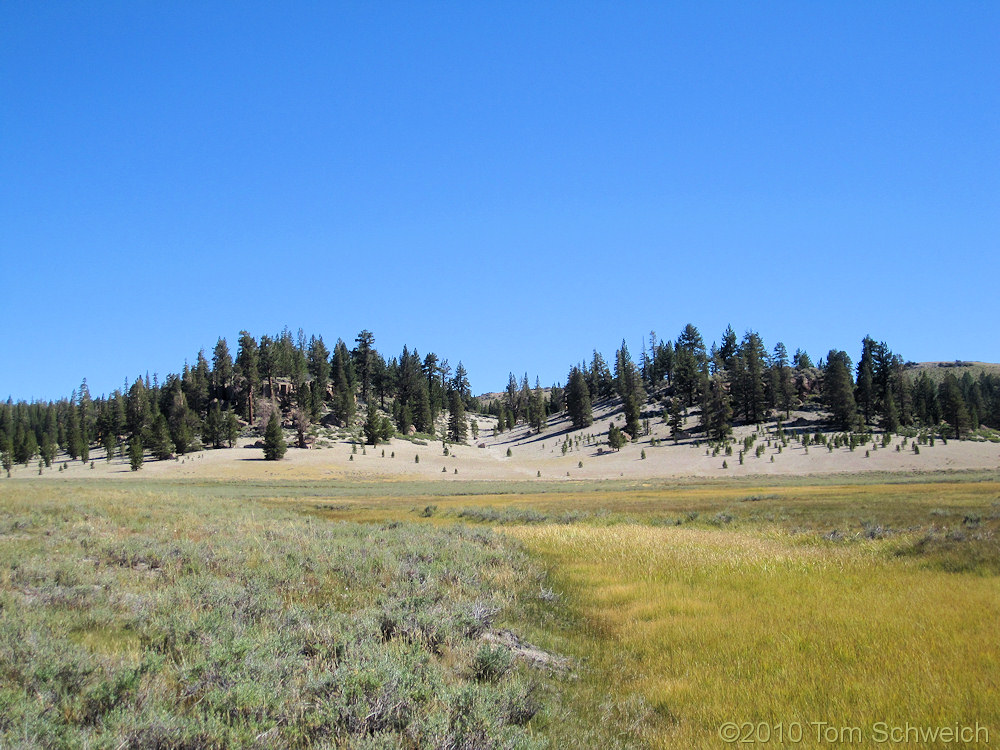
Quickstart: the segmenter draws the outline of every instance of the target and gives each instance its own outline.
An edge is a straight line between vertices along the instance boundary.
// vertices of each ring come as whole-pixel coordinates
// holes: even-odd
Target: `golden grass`
[[[580,617],[579,629],[562,642],[593,667],[588,677],[595,692],[638,693],[652,706],[655,716],[646,735],[654,748],[720,747],[719,728],[725,721],[780,723],[826,721],[836,725],[865,727],[864,739],[871,739],[870,727],[877,721],[926,725],[981,724],[1000,732],[1000,656],[997,635],[1000,618],[1000,589],[995,578],[937,572],[885,555],[876,541],[848,545],[800,544],[780,533],[617,525],[611,527],[535,525],[506,529],[551,565],[556,582],[567,592]]]

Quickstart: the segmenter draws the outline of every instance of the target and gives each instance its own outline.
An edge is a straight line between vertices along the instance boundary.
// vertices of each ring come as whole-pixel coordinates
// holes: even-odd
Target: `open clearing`
[[[246,744],[273,747],[720,747],[719,727],[728,722],[805,727],[801,746],[816,746],[813,721],[862,729],[862,745],[877,746],[873,725],[986,726],[994,743],[1000,734],[1000,584],[1000,474],[981,471],[962,474],[678,481],[510,482],[187,481],[175,479],[0,482],[0,743],[5,747],[220,747]]]

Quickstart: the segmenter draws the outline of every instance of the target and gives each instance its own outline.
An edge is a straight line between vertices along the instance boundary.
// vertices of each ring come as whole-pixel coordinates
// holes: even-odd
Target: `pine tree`
[[[116,434],[112,431],[109,430],[104,432],[102,440],[102,444],[105,450],[106,461],[110,462],[117,446],[117,439]]]
[[[890,389],[887,394],[883,408],[883,414],[881,424],[882,429],[888,432],[896,432],[899,427],[899,414],[895,404],[895,400]]]
[[[453,389],[448,392],[449,406],[449,439],[457,443],[464,443],[467,438],[467,431],[468,427],[465,416],[465,410],[463,400],[460,393],[457,389]]]
[[[734,366],[733,383],[737,403],[747,423],[758,424],[767,417],[765,376],[767,360],[767,352],[759,335],[749,330],[745,335],[737,352]]]
[[[621,347],[616,353],[615,376],[615,387],[623,402],[625,421],[625,430],[634,439],[638,438],[640,431],[641,405],[645,397],[641,381],[624,340]]]
[[[590,392],[582,371],[579,367],[573,367],[570,372],[567,380],[566,397],[566,406],[574,429],[583,429],[593,424],[593,416]]]
[[[265,460],[279,460],[284,456],[287,449],[281,426],[277,409],[274,409],[271,413],[265,432],[264,441],[264,454]]]
[[[625,445],[626,441],[624,436],[621,431],[613,421],[609,426],[608,437],[609,446],[614,450],[617,451]]]
[[[939,398],[944,418],[952,428],[955,440],[960,440],[962,435],[970,429],[971,421],[969,411],[958,380],[954,375],[949,373],[939,387]]]
[[[454,376],[451,380],[451,385],[459,394],[467,404],[472,395],[468,377],[468,373],[461,360],[456,367]]]
[[[65,449],[70,456],[74,460],[81,455],[82,449],[82,439],[79,422],[78,413],[75,407],[70,402],[67,412],[67,417],[66,436],[67,442]]]
[[[775,405],[786,413],[786,420],[790,415],[790,411],[795,399],[795,386],[789,364],[786,347],[781,341],[775,345],[772,358],[773,368],[773,387]]]
[[[414,424],[417,430],[421,432],[433,435],[435,431],[431,411],[429,394],[425,384],[418,388],[417,395],[416,409],[414,412]]]
[[[543,392],[540,385],[540,380],[536,377],[536,384],[530,395],[529,408],[529,421],[532,428],[539,432],[543,430],[547,423],[547,419],[545,403]]]
[[[729,402],[729,398],[726,392],[722,375],[716,374],[710,378],[706,406],[704,414],[706,435],[721,441],[731,432],[732,409]]]
[[[332,373],[334,390],[333,413],[341,427],[349,425],[354,416],[356,407],[355,396],[348,374],[347,349],[341,340],[334,351]]]
[[[674,384],[676,389],[683,397],[687,406],[691,406],[695,404],[698,398],[702,384],[702,374],[707,372],[707,359],[703,339],[695,326],[687,324],[675,343],[674,362]]]
[[[850,369],[851,362],[846,352],[831,350],[828,356],[823,379],[823,395],[827,408],[831,411],[834,423],[842,429],[849,429],[853,426],[857,412],[852,379]]]
[[[249,424],[254,422],[254,399],[260,388],[261,381],[260,372],[260,351],[255,339],[246,330],[240,331],[239,347],[234,366],[238,407],[239,411]]]
[[[228,405],[232,399],[232,390],[234,371],[233,361],[225,338],[219,338],[213,354],[212,385],[212,397]]]
[[[360,378],[362,400],[368,403],[373,377],[373,365],[375,352],[374,347],[374,335],[366,329],[360,332],[355,340],[357,345],[353,352],[355,368]]]
[[[223,422],[222,411],[220,406],[218,400],[213,400],[204,424],[204,436],[206,441],[211,443],[213,448],[220,448],[223,437]]]
[[[267,398],[271,399],[275,399],[274,379],[276,372],[276,354],[275,343],[268,335],[262,335],[258,351],[258,361],[260,377],[267,380],[268,384]],[[249,420],[252,424],[256,420]]]
[[[299,407],[292,411],[292,419],[297,438],[297,448],[304,449],[308,447],[306,437],[311,424],[311,419],[310,412],[306,409]]]
[[[224,433],[229,448],[233,448],[238,438],[240,427],[235,412],[228,410],[224,414]]]
[[[728,325],[723,337],[721,346],[718,353],[719,359],[721,364],[724,369],[731,372],[732,370],[738,347],[736,334],[731,325]]]
[[[671,436],[676,443],[679,439],[684,423],[684,418],[681,397],[675,396],[670,399],[668,417],[668,422],[670,429]]]
[[[797,348],[792,361],[793,368],[800,371],[810,369],[815,367],[807,352]]]
[[[323,405],[326,400],[331,370],[330,353],[324,343],[322,338],[313,336],[310,341],[308,352],[308,369],[312,379],[310,386],[310,396],[309,411],[313,419],[318,419]]]
[[[6,438],[0,445],[0,463],[8,478],[10,478],[12,469],[14,464],[13,445],[11,438]]]
[[[85,462],[89,461],[89,453],[91,437],[93,434],[93,412],[92,401],[86,379],[84,379],[81,384],[78,394],[78,401],[80,432],[79,449],[81,460]],[[32,433],[32,441],[34,437]]]
[[[507,411],[513,414],[516,421],[518,414],[518,402],[519,404],[518,387],[516,377],[510,372],[507,386],[505,390],[505,404]],[[508,429],[513,429],[515,422],[510,422],[506,425]]]
[[[167,420],[162,414],[158,414],[154,421],[150,431],[150,448],[153,456],[160,460],[167,460],[173,457],[174,446],[170,436]]]
[[[126,427],[130,436],[141,436],[150,418],[150,406],[147,392],[141,378],[136,380],[128,390],[128,394],[126,398]]]
[[[855,389],[855,400],[864,417],[865,423],[871,425],[874,414],[876,402],[873,350],[876,344],[870,336],[866,336],[862,343],[862,355],[857,367],[857,377]]]
[[[129,451],[130,467],[132,471],[137,471],[142,467],[144,455],[141,436],[135,435],[129,440]]]
[[[43,461],[46,467],[51,467],[53,461],[57,451],[56,442],[51,433],[47,432],[46,433],[43,438],[43,442],[40,450]]]
[[[367,444],[374,446],[378,446],[380,439],[380,434],[381,420],[378,414],[375,401],[371,400],[368,404],[366,419],[363,429]]]

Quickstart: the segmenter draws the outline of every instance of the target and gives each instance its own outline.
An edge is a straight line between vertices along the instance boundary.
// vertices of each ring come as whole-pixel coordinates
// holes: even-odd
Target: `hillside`
[[[974,378],[978,378],[980,374],[1000,375],[1000,363],[990,363],[974,361],[956,360],[947,362],[928,362],[914,363],[910,362],[906,364],[906,372],[915,377],[925,372],[935,382],[943,381],[947,374],[952,374],[961,379],[967,372]]]

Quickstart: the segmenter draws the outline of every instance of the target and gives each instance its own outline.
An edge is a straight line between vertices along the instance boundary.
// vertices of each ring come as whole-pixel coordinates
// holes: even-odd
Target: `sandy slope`
[[[147,460],[138,476],[156,478],[253,479],[370,479],[502,480],[540,478],[547,480],[562,479],[721,477],[877,472],[901,472],[1000,468],[1000,443],[938,441],[934,447],[922,446],[916,456],[909,444],[898,453],[895,449],[903,440],[897,436],[890,447],[873,450],[871,443],[852,452],[846,447],[829,452],[824,446],[811,446],[808,453],[794,441],[778,455],[774,442],[760,459],[748,454],[741,467],[736,456],[706,456],[704,446],[689,438],[674,445],[662,420],[650,413],[651,435],[612,454],[606,446],[606,431],[612,417],[622,426],[622,416],[606,405],[595,408],[595,425],[582,431],[571,431],[565,418],[553,420],[539,436],[521,428],[493,437],[493,420],[480,418],[482,448],[471,445],[450,447],[451,455],[444,457],[440,441],[422,446],[397,438],[387,445],[361,450],[352,458],[350,443],[340,442],[330,447],[305,450],[290,448],[282,462],[264,462],[261,449],[248,447],[258,438],[242,439],[238,448],[202,451],[171,461]],[[106,463],[101,450],[93,452],[93,467],[71,460],[67,470],[46,469],[40,477],[36,465],[15,467],[12,476],[44,478],[136,477],[125,460],[116,457]],[[572,437],[573,448],[562,455],[561,442]],[[650,436],[662,439],[664,444],[654,447],[649,444]],[[751,428],[736,428],[737,439],[749,432]],[[594,444],[586,445],[586,435],[594,435]],[[602,433],[603,448],[598,448],[597,435]],[[792,421],[809,415],[792,413]]]

